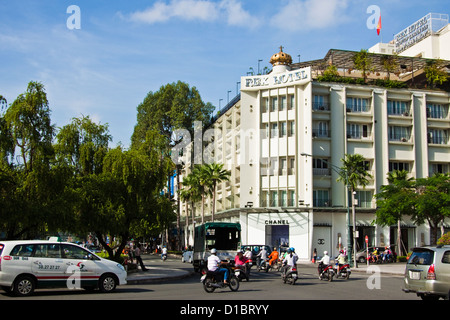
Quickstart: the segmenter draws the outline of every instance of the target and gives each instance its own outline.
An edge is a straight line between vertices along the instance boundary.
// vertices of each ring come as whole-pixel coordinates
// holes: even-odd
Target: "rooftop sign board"
[[[268,88],[272,88],[290,85],[300,85],[305,84],[311,80],[311,71],[310,66],[306,68],[298,69],[291,71],[280,73],[273,73],[264,75],[250,76],[246,76],[241,78],[241,90],[256,90]]]
[[[430,35],[438,30],[447,24],[449,19],[447,14],[441,14],[429,13],[400,32],[394,36],[395,50],[396,53],[400,53],[404,51]]]

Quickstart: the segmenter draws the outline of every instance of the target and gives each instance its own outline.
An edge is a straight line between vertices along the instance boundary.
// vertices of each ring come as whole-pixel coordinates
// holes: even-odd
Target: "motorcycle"
[[[282,270],[281,275],[281,276],[283,283],[289,283],[290,285],[294,285],[298,278],[297,266],[288,266],[286,271],[284,273]]]
[[[232,268],[234,272],[234,274],[238,279],[240,281],[244,280],[249,281],[249,273],[250,267],[247,262],[246,265],[234,265]]]
[[[331,282],[333,280],[334,274],[334,270],[332,264],[324,266],[325,265],[321,262],[320,262],[318,267],[319,277],[320,280],[327,280]]]
[[[337,278],[349,279],[351,272],[350,265],[347,263],[341,265],[340,266],[338,262],[335,263],[334,272]]]
[[[261,264],[259,260],[260,259],[258,259],[256,267],[258,272],[262,270],[266,272],[268,272],[270,267],[268,262],[269,260],[270,259],[265,259]]]
[[[229,278],[227,284],[224,284],[222,274],[218,272],[205,270],[202,271],[203,275],[200,280],[203,285],[204,290],[209,293],[213,293],[217,289],[221,289],[229,287],[231,291],[237,291],[239,288],[239,281],[233,272],[232,268],[228,264],[221,267],[223,268],[227,268],[229,273]]]

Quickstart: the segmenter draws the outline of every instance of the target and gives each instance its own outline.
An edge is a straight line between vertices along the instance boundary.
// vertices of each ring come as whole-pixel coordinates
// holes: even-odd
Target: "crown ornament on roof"
[[[274,66],[281,65],[288,65],[292,64],[292,57],[288,54],[284,52],[283,53],[283,48],[284,47],[280,46],[280,52],[277,53],[273,55],[272,56],[269,62]]]

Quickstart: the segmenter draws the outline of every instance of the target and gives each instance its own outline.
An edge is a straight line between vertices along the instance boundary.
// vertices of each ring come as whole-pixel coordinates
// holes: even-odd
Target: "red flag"
[[[381,16],[380,14],[379,20],[377,26],[377,35],[380,35],[381,27],[382,27],[381,24]]]

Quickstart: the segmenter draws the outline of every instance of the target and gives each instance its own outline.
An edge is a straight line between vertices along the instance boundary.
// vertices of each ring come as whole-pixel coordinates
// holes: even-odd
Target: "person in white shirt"
[[[259,256],[260,260],[259,265],[262,266],[262,265],[266,260],[268,256],[267,250],[266,250],[264,246],[260,249],[262,250],[257,254],[257,259]]]
[[[216,256],[216,252],[217,252],[215,248],[214,248],[212,249],[211,250],[211,254],[208,258],[207,261],[207,265],[208,271],[214,272],[218,272],[223,274],[224,284],[228,283],[227,282],[228,276],[228,269],[224,268],[220,268],[220,265],[225,263],[220,260],[220,258]]]
[[[320,261],[319,262],[319,275],[323,270],[324,268],[330,264],[330,258],[328,254],[328,251],[324,251],[324,255]]]
[[[287,251],[287,253],[284,258],[282,263],[283,265],[282,272],[285,273],[292,267],[296,266],[296,265],[298,258],[297,254],[295,253],[295,249],[291,247]]]

